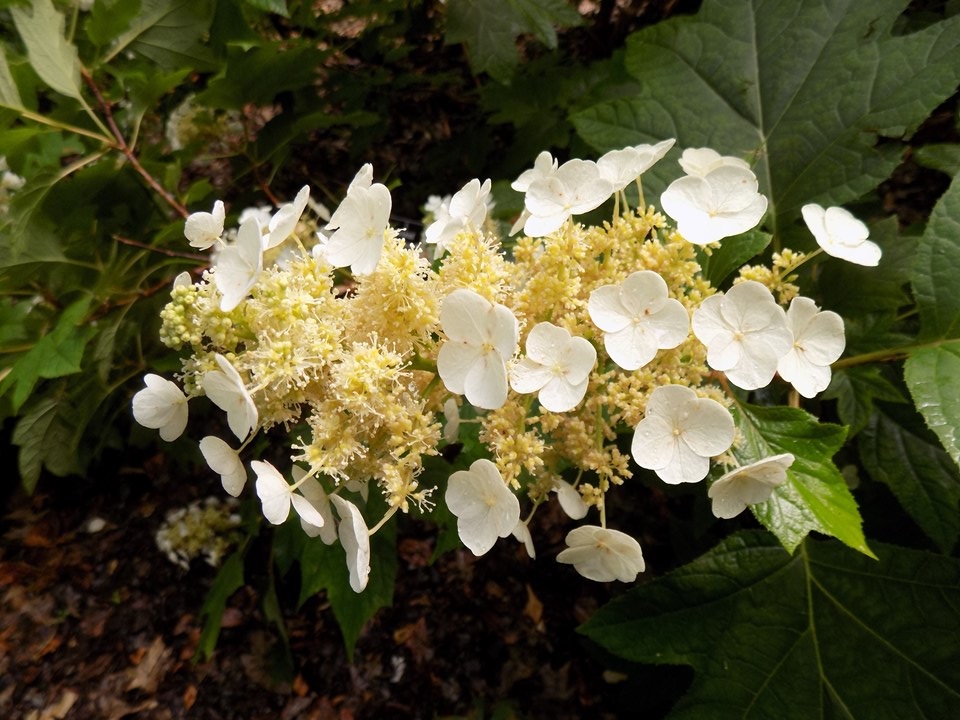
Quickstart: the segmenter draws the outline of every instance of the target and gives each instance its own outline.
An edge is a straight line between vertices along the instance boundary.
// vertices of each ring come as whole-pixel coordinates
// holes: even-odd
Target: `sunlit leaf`
[[[51,0],[33,0],[28,7],[18,5],[14,6],[9,10],[19,33],[26,47],[30,64],[44,82],[57,92],[81,100],[80,67],[76,47],[65,38],[65,19],[55,8]]]
[[[952,558],[876,543],[879,562],[853,552],[836,542],[806,542],[793,557],[765,533],[753,532],[734,535],[692,563],[623,595],[596,613],[580,631],[615,654],[636,662],[693,666],[696,675],[689,691],[670,712],[670,720],[705,718],[717,720],[770,717],[785,720],[948,718],[960,713],[960,562]]]
[[[758,520],[779,538],[785,547],[792,552],[810,532],[815,531],[834,536],[860,552],[872,556],[863,534],[861,517],[856,503],[843,477],[831,459],[843,444],[846,436],[845,427],[820,422],[803,410],[786,407],[761,407],[742,404],[735,407],[734,416],[744,441],[733,450],[741,464],[747,464],[776,454],[791,453],[796,459],[787,473],[787,481],[776,489],[769,500],[751,507]]]

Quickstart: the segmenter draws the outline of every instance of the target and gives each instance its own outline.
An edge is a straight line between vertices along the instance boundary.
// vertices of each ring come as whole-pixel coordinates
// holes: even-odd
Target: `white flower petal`
[[[819,246],[830,255],[853,263],[872,267],[878,264],[883,254],[879,246],[868,240],[869,232],[865,224],[842,207],[833,207],[826,209],[816,204],[806,204],[800,210],[808,228],[814,236]]]
[[[580,492],[569,483],[562,480],[557,480],[555,489],[559,503],[564,512],[573,520],[579,520],[586,516],[589,508],[584,501]]]
[[[142,426],[153,429],[158,429],[162,440],[173,441],[183,433],[188,420],[188,400],[176,383],[154,374],[148,374],[144,376],[146,388],[135,394],[132,403],[132,409],[135,420]]]
[[[357,593],[363,592],[369,580],[371,551],[368,530],[359,509],[352,503],[342,498],[338,495],[331,495],[330,499],[341,519],[338,530],[340,541],[346,552],[351,588]]]
[[[305,533],[310,537],[320,536],[322,542],[328,546],[337,541],[337,530],[336,523],[333,517],[331,502],[319,481],[314,477],[303,482],[300,486],[300,492],[319,514],[323,522],[319,525],[308,522],[301,513],[301,525]],[[298,483],[304,471],[296,466],[294,466],[293,478]]]
[[[304,186],[298,193],[294,201],[283,205],[270,220],[268,226],[268,234],[264,240],[264,249],[270,249],[283,243],[294,231],[309,201],[309,186]]]
[[[233,310],[249,293],[256,283],[263,266],[263,246],[260,225],[254,216],[240,226],[235,244],[224,248],[217,257],[214,281],[221,295],[220,309],[225,312]]]
[[[275,467],[265,461],[251,461],[251,467],[257,476],[256,485],[257,494],[261,501],[264,516],[272,524],[279,525],[286,521],[290,509],[292,492],[288,483]]]
[[[511,534],[522,544],[523,544],[528,555],[532,559],[536,559],[536,552],[531,533],[527,524],[520,519]]]
[[[202,383],[204,391],[213,403],[227,413],[228,426],[240,441],[244,440],[258,423],[258,411],[239,374],[222,355],[216,354],[215,359],[221,369],[217,371],[204,372]]]
[[[247,472],[237,452],[220,438],[213,436],[206,436],[199,443],[200,450],[209,467],[221,476],[221,482],[224,489],[231,496],[238,497],[242,491],[247,479]]]

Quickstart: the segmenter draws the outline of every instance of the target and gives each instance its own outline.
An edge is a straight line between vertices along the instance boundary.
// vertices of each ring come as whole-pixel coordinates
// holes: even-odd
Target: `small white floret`
[[[558,554],[556,561],[567,564],[572,564],[577,572],[585,578],[600,582],[609,582],[615,580],[623,582],[632,582],[640,572],[644,572],[645,564],[640,545],[635,539],[625,533],[596,526],[581,526],[569,532],[566,538],[567,548]]]
[[[132,403],[133,414],[136,421],[142,426],[153,429],[158,429],[162,440],[173,441],[183,433],[188,420],[188,400],[177,384],[154,374],[148,374],[144,376],[146,388],[135,394]]]
[[[787,453],[766,458],[757,462],[733,470],[725,474],[710,486],[708,494],[712,501],[712,512],[717,518],[730,519],[741,513],[748,506],[766,501],[771,495],[774,489],[785,482],[787,478],[787,469],[793,464],[795,457],[791,454]]]
[[[793,299],[786,313],[787,324],[793,334],[793,347],[778,362],[777,371],[781,378],[792,384],[799,394],[807,398],[812,398],[828,386],[831,378],[831,365],[842,355],[845,345],[844,321],[838,314],[831,311],[820,311],[814,301],[805,297],[798,296]]]
[[[537,392],[541,407],[552,412],[564,412],[574,409],[583,399],[591,372],[596,363],[596,351],[591,343],[583,338],[571,336],[567,330],[547,322],[542,322],[533,327],[527,338],[526,345],[527,355],[510,370],[510,383],[515,391],[523,394]]]
[[[217,200],[214,204],[212,213],[198,212],[190,214],[185,223],[184,234],[189,242],[190,246],[202,250],[207,249],[221,241],[224,230],[225,208],[222,201]]]
[[[803,219],[819,245],[828,255],[864,266],[877,266],[881,258],[883,252],[878,245],[868,239],[869,231],[866,225],[842,207],[833,207],[825,209],[818,204],[806,204],[801,209]]]
[[[449,391],[465,396],[474,406],[485,409],[500,408],[506,400],[508,389],[506,363],[517,348],[519,332],[517,320],[511,310],[502,305],[492,303],[469,289],[459,289],[447,296],[441,307],[440,322],[447,339],[440,348],[437,359],[438,373]]]
[[[632,371],[642,367],[655,358],[658,350],[675,348],[687,338],[690,327],[689,315],[680,302],[668,296],[668,288],[661,276],[652,271],[638,271],[627,277],[621,285],[606,285],[594,290],[589,297],[588,310],[591,319],[604,333],[604,346],[611,359],[621,368]]]
[[[461,540],[474,555],[481,556],[491,549],[498,538],[505,538],[514,532],[520,517],[519,501],[506,485],[496,465],[488,459],[480,459],[473,462],[468,471],[457,471],[450,476],[445,496],[445,500],[449,509],[457,518],[458,533]]]
[[[236,242],[222,249],[216,260],[214,279],[217,288],[221,295],[220,309],[225,312],[233,311],[250,292],[256,283],[263,268],[263,246],[260,225],[254,216],[240,225]]]
[[[699,245],[706,245],[726,237],[740,234],[755,227],[761,220],[767,209],[767,198],[758,192],[758,181],[751,170],[724,164],[703,176],[687,175],[676,180],[661,194],[661,206],[664,212],[676,221],[679,233],[689,242]]]
[[[693,313],[692,324],[694,334],[707,348],[707,362],[711,368],[725,373],[730,382],[745,390],[757,389],[768,385],[776,372],[779,360],[789,352],[793,345],[793,336],[787,324],[784,310],[778,305],[769,289],[754,280],[734,285],[728,292],[707,297]]]
[[[631,448],[632,456],[641,467],[652,470],[666,483],[675,484],[700,481],[708,474],[710,458],[729,450],[735,435],[734,419],[723,406],[711,399],[698,397],[692,389],[677,384],[657,387],[648,399],[644,418],[636,427]]]

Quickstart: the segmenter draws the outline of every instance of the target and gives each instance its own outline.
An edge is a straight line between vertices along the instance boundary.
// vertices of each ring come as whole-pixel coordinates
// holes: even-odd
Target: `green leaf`
[[[878,562],[856,554],[833,542],[806,542],[792,558],[765,533],[751,532],[734,535],[690,564],[625,594],[600,610],[579,630],[612,652],[631,661],[691,666],[696,673],[689,691],[670,712],[670,720],[706,718],[713,720],[764,718],[787,720],[946,718],[960,715],[960,561],[923,552],[877,544]]]
[[[949,553],[956,544],[960,531],[960,473],[948,455],[922,432],[918,432],[904,423],[901,418],[894,418],[884,412],[876,411],[858,441],[861,460],[869,473],[874,479],[887,485],[907,512],[944,553]]]
[[[29,61],[38,76],[54,90],[64,95],[82,100],[80,84],[80,66],[76,47],[65,38],[65,19],[55,8],[51,0],[31,0],[29,12],[26,7],[17,5],[9,9],[18,31],[26,47]]]
[[[911,395],[930,429],[934,431],[953,461],[960,467],[960,383],[960,341],[926,348],[913,352],[905,363],[904,377]]]
[[[793,552],[810,531],[815,531],[836,537],[854,549],[873,557],[862,532],[862,520],[856,503],[843,477],[831,459],[846,440],[846,428],[837,425],[821,423],[801,409],[784,407],[763,407],[740,404],[734,410],[734,416],[743,441],[733,452],[742,466],[780,453],[792,453],[796,459],[787,473],[787,481],[775,489],[769,501],[750,506],[758,520],[775,535],[789,551]]]
[[[244,557],[246,544],[228,557],[219,570],[205,598],[200,614],[203,625],[193,661],[203,661],[210,658],[216,646],[222,624],[222,618],[229,598],[244,585]]]
[[[362,593],[355,593],[350,586],[344,551],[341,545],[325,546],[318,537],[307,541],[304,545],[301,557],[301,585],[300,604],[321,590],[326,590],[327,596],[344,638],[348,656],[352,660],[355,645],[363,627],[381,607],[389,607],[392,603],[397,564],[396,555],[396,524],[390,521],[371,538],[371,568],[367,586]]]
[[[822,394],[822,399],[836,399],[838,415],[841,421],[849,427],[849,437],[857,434],[866,426],[872,415],[875,401],[906,402],[906,398],[894,384],[884,376],[883,369],[877,365],[860,365],[835,371],[830,385]]]
[[[50,379],[81,372],[80,364],[85,347],[96,331],[93,327],[79,324],[84,320],[90,299],[84,297],[64,309],[52,331],[40,339],[31,349],[18,359],[7,376],[0,383],[0,396],[13,388],[12,404],[15,413],[31,393],[37,381],[42,378]]]
[[[257,9],[282,15],[284,17],[289,17],[289,12],[286,0],[244,0],[245,4]]]
[[[566,27],[580,23],[580,15],[563,0],[449,0],[447,7],[446,40],[447,44],[464,43],[467,47],[472,71],[476,74],[486,72],[501,83],[509,82],[519,62],[516,40],[517,36],[526,32],[533,33],[549,47],[555,48],[557,43],[555,26]]]
[[[316,72],[315,68],[323,61],[324,53],[309,45],[285,47],[279,43],[274,43],[247,49],[230,46],[224,70],[209,82],[207,89],[196,98],[199,103],[216,108],[241,108],[247,103],[271,105],[279,92],[310,86]]]
[[[896,217],[891,217],[870,226],[870,238],[880,246],[884,253],[878,267],[867,267],[820,256],[822,260],[817,266],[820,271],[818,286],[824,306],[841,314],[844,318],[887,310],[894,312],[911,304],[912,300],[907,291],[919,241],[917,237],[901,235]],[[856,292],[851,292],[850,288],[856,288]]]
[[[24,106],[20,96],[18,88],[13,78],[8,65],[4,48],[0,46],[0,106],[18,109],[22,109]]]
[[[462,43],[466,46],[472,72],[477,75],[485,71],[500,82],[508,82],[519,62],[515,41],[519,28],[515,14],[511,10],[508,0],[450,0],[447,5],[446,40],[447,44]]]
[[[12,438],[13,444],[20,448],[18,456],[18,467],[22,485],[27,493],[33,493],[44,466],[56,474],[62,476],[79,470],[74,450],[75,444],[72,440],[74,429],[67,424],[61,414],[62,393],[58,393],[41,399],[25,409],[15,425]]]
[[[960,179],[955,177],[949,188],[934,207],[920,243],[913,268],[912,281],[921,323],[920,339],[960,338]]]
[[[753,159],[762,190],[770,198],[769,223],[774,236],[780,235],[808,201],[835,206],[858,198],[887,178],[901,159],[897,143],[877,144],[878,135],[908,136],[937,105],[954,93],[960,79],[960,17],[951,18],[907,35],[894,35],[893,27],[907,0],[832,3],[819,0],[799,0],[791,3],[735,0],[707,0],[695,16],[679,16],[634,33],[628,40],[627,68],[644,84],[639,96],[605,103],[575,115],[573,121],[582,138],[601,151],[675,136],[679,148],[709,146],[727,154]],[[645,177],[645,184],[659,191],[676,172],[670,163],[658,163]]]
[[[212,0],[142,0],[142,8],[127,30],[117,38],[111,47],[109,54],[101,61],[105,64],[127,48],[167,69],[178,69],[183,66],[190,66],[199,71],[215,69],[216,65],[215,58],[210,50],[198,44],[203,35],[209,31],[215,8]]]
[[[952,177],[960,173],[960,144],[952,143],[932,143],[917,148],[913,151],[912,158],[921,166],[943,172]]]
[[[141,10],[141,0],[98,0],[94,4],[84,25],[87,36],[95,45],[102,47],[106,46],[128,29],[133,20]]]
[[[768,246],[772,238],[769,234],[755,229],[737,236],[726,239],[719,248],[712,248],[708,255],[703,247],[696,250],[702,274],[714,287],[719,287],[728,276],[762,251]]]

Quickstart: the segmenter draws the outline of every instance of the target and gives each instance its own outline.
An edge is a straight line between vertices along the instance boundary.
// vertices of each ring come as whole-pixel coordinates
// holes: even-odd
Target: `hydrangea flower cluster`
[[[210,497],[195,501],[186,506],[170,510],[155,535],[155,543],[171,562],[186,570],[193,559],[200,557],[210,566],[217,567],[229,552],[241,539],[240,527],[241,523],[237,501],[232,498],[221,499],[216,497]]]
[[[188,406],[204,396],[223,412],[231,436],[208,435],[199,441],[202,454],[231,497],[243,493],[251,468],[266,521],[280,525],[294,512],[307,535],[343,545],[354,591],[365,589],[371,567],[370,537],[398,511],[432,508],[434,487],[424,483],[424,461],[472,426],[483,449],[468,468],[451,473],[442,492],[464,545],[478,556],[511,535],[536,555],[530,519],[553,495],[572,520],[592,519],[572,530],[558,559],[590,579],[631,581],[645,568],[641,546],[628,532],[607,527],[606,501],[614,488],[632,478],[631,460],[669,484],[702,482],[716,465],[709,491],[716,517],[729,518],[766,499],[786,480],[793,455],[757,458],[738,468],[731,452],[737,442],[729,384],[750,391],[780,380],[808,399],[823,390],[844,347],[843,320],[798,293],[792,272],[816,253],[776,252],[771,268],[747,267],[723,293],[708,283],[697,260],[724,239],[758,226],[768,205],[747,162],[705,148],[684,150],[680,163],[685,173],[662,194],[661,204],[675,225],[652,206],[629,207],[626,190],[673,147],[674,140],[611,151],[596,161],[574,159],[561,164],[545,151],[512,185],[526,200],[509,241],[490,230],[490,181],[472,180],[454,195],[432,201],[424,246],[409,246],[390,225],[391,195],[366,164],[352,181],[345,198],[326,223],[310,214],[309,187],[274,212],[243,213],[238,231],[225,233],[226,209],[222,202],[187,219],[185,235],[192,247],[215,249],[213,263],[196,281],[186,273],[177,278],[162,316],[161,340],[183,354],[177,382],[150,373],[132,403],[136,420],[174,441],[188,426]],[[824,252],[863,264],[875,264],[880,254],[861,223],[841,209],[806,206],[803,215]],[[278,425],[286,430],[290,445],[268,458],[245,458],[252,439]],[[610,221],[587,226],[574,219],[615,198]],[[372,493],[380,494],[387,510],[371,518]],[[632,433],[629,457],[615,441],[623,433]]]

